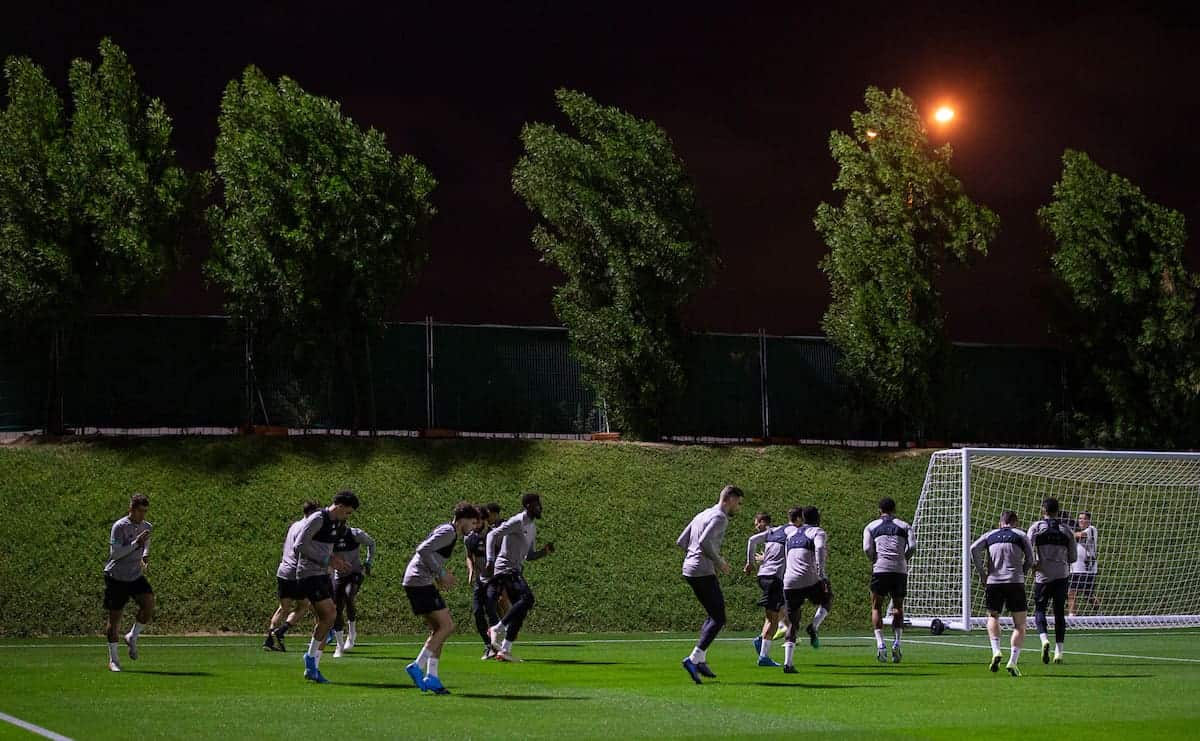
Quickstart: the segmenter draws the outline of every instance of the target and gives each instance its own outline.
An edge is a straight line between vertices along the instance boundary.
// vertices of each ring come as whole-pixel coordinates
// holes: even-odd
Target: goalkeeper
[[[1094,609],[1100,607],[1100,601],[1094,592],[1098,572],[1097,565],[1097,531],[1091,520],[1090,512],[1080,511],[1077,529],[1074,534],[1078,545],[1078,558],[1072,563],[1068,596],[1068,613],[1070,618],[1076,615],[1077,599],[1081,594]]]

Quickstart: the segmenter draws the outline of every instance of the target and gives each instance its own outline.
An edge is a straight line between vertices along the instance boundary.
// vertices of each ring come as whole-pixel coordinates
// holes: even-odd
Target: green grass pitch
[[[696,687],[679,666],[694,636],[677,634],[582,634],[529,636],[516,644],[520,665],[480,661],[481,643],[457,633],[442,655],[441,677],[454,694],[442,697],[418,692],[403,671],[420,645],[415,637],[360,636],[360,645],[342,659],[323,658],[322,669],[333,684],[318,686],[301,679],[303,635],[295,634],[286,654],[264,652],[255,637],[143,637],[140,661],[124,659],[124,673],[108,673],[103,639],[0,640],[0,712],[74,739],[212,738],[234,739],[377,738],[781,738],[803,732],[850,738],[1032,738],[1080,739],[1193,737],[1200,712],[1200,631],[1070,633],[1065,665],[1042,665],[1033,635],[1020,662],[1024,677],[988,673],[986,638],[981,632],[930,637],[926,630],[908,630],[903,664],[877,664],[870,640],[861,634],[824,636],[820,650],[797,646],[797,675],[756,666],[748,635],[724,635],[708,652],[718,678]],[[36,738],[12,724],[0,722],[0,738]],[[781,644],[771,650],[781,660]]]

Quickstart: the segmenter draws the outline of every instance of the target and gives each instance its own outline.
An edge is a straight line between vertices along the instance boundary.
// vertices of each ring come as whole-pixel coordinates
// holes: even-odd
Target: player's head
[[[803,519],[805,524],[815,526],[820,524],[821,519],[819,509],[814,506],[808,506],[803,509]]]
[[[330,515],[336,520],[345,520],[358,509],[360,505],[359,500],[356,494],[349,490],[344,490],[339,492],[334,496],[332,505],[329,509]]]
[[[542,518],[543,508],[542,503],[540,498],[540,494],[533,492],[523,494],[521,501],[522,506],[529,515],[536,520]]]
[[[1043,500],[1042,506],[1042,510],[1044,514],[1051,517],[1055,517],[1059,514],[1060,508],[1060,504],[1056,497],[1048,497]]]
[[[737,513],[740,509],[744,495],[743,491],[739,488],[731,484],[727,484],[722,489],[719,496],[719,506],[724,510],[726,514],[731,516]]]
[[[1012,510],[1004,510],[1000,519],[1001,526],[1013,527],[1017,525],[1019,521],[1016,512]]]
[[[302,506],[302,512],[305,517],[312,514],[321,508],[321,506],[318,501],[309,499],[305,501]]]
[[[149,505],[149,497],[140,493],[134,493],[131,497],[128,511],[130,520],[135,523],[140,523],[145,520]]]
[[[878,502],[879,509],[882,514],[894,514],[896,505],[894,500],[889,497],[884,497]]]
[[[495,502],[491,502],[479,508],[481,517],[486,519],[487,524],[491,525],[498,521],[500,517],[502,509],[500,504]]]
[[[460,501],[455,506],[453,513],[453,521],[456,529],[460,535],[475,529],[479,526],[480,518],[480,513],[478,508],[474,505],[465,501]]]
[[[772,518],[770,514],[764,511],[759,511],[754,516],[754,522],[753,524],[755,531],[761,531],[770,527]]]
[[[1091,521],[1091,517],[1090,512],[1086,511],[1080,511],[1078,517],[1078,524],[1080,528],[1086,528],[1090,526]]]
[[[793,507],[788,510],[788,518],[789,522],[795,525],[800,525],[803,521],[804,507]]]

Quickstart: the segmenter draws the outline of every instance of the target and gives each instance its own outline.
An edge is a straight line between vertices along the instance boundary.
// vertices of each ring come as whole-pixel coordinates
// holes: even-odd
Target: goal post
[[[1057,496],[1065,520],[1077,528],[1080,512],[1089,512],[1094,534],[1094,559],[1079,567],[1088,570],[1072,579],[1076,615],[1067,618],[1068,626],[1094,628],[1200,627],[1200,454],[1128,451],[962,448],[935,452],[931,457],[913,521],[919,547],[910,564],[905,617],[914,626],[928,626],[938,619],[949,629],[968,630],[986,624],[982,586],[971,562],[970,542],[997,526],[1003,510],[1016,511],[1021,531],[1040,518],[1042,499]],[[1032,594],[1033,574],[1026,576],[1026,589]]]

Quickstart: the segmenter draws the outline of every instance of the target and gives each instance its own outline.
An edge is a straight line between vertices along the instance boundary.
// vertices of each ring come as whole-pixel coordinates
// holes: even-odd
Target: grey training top
[[[303,518],[293,523],[289,526],[283,545],[281,560],[277,572],[277,577],[294,582],[298,579],[297,573],[298,561],[297,547],[299,536],[305,522]]]
[[[975,566],[981,577],[986,577],[988,584],[1024,584],[1024,574],[1032,568],[1034,556],[1027,536],[1022,530],[1008,526],[988,531],[970,545],[970,551]]]
[[[718,504],[696,515],[677,539],[676,544],[686,551],[681,573],[685,576],[707,576],[716,574],[716,565],[725,563],[720,551],[728,521],[728,517]]]
[[[359,528],[350,527],[347,534],[334,543],[333,552],[347,562],[349,568],[344,572],[334,572],[334,580],[352,574],[363,573],[363,560],[361,556],[361,547],[367,548],[366,563],[371,563],[375,554],[376,544],[373,538],[363,530]]]
[[[446,573],[445,565],[452,554],[458,535],[453,522],[440,524],[419,544],[405,571],[402,584],[407,587],[429,586]]]
[[[494,563],[493,574],[521,573],[525,560],[536,560],[546,554],[544,550],[534,550],[537,529],[535,519],[524,510],[491,529],[487,534],[485,545],[488,563]]]
[[[783,580],[785,589],[799,589],[813,586],[826,577],[827,545],[827,537],[825,531],[817,526],[805,525],[800,527],[790,526],[787,536],[786,545],[786,567]]]
[[[1069,578],[1071,564],[1077,559],[1077,545],[1073,532],[1067,524],[1055,518],[1047,518],[1035,522],[1028,531],[1028,537],[1031,542],[1035,556],[1035,568],[1034,573],[1035,583],[1044,583]]]
[[[873,564],[873,573],[893,573],[906,574],[908,570],[908,561],[916,550],[915,532],[910,524],[889,514],[885,514],[866,525],[863,532],[863,550]]]
[[[747,563],[753,563],[754,551],[760,543],[764,545],[763,557],[756,576],[780,576],[785,564],[785,554],[786,530],[788,526],[778,526],[768,528],[751,536],[747,542]]]
[[[1096,561],[1097,547],[1097,532],[1095,526],[1090,526],[1080,531],[1081,535],[1077,540],[1077,557],[1071,566],[1071,572],[1078,574],[1096,574],[1098,570]]]
[[[127,515],[113,523],[110,534],[109,555],[103,572],[112,579],[125,582],[135,581],[143,576],[142,560],[148,556],[150,551],[150,535],[142,545],[134,542],[141,533],[152,529],[152,525],[147,520],[135,525]]]
[[[297,564],[297,580],[315,576],[327,575],[335,542],[350,531],[345,521],[335,521],[327,509],[320,509],[304,519],[296,542]]]

